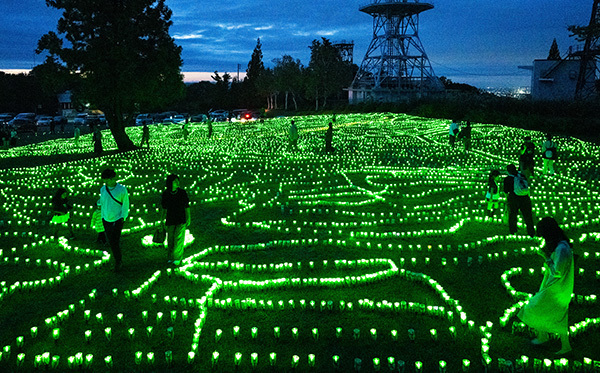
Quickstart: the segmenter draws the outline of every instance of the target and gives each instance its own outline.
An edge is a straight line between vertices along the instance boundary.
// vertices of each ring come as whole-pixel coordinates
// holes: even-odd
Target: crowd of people
[[[549,339],[548,333],[559,334],[562,349],[557,354],[565,354],[571,351],[568,335],[568,310],[574,283],[574,257],[571,243],[555,219],[550,217],[542,218],[535,226],[530,193],[530,186],[535,174],[536,146],[528,135],[518,151],[519,169],[513,164],[507,165],[505,177],[498,169],[489,172],[485,197],[488,216],[492,218],[498,214],[502,217],[501,200],[506,197],[504,212],[509,234],[516,235],[518,215],[522,216],[529,237],[539,236],[545,240],[538,253],[544,258],[546,270],[540,289],[519,312],[518,317],[537,332],[532,344],[545,344]],[[123,261],[120,239],[124,223],[129,214],[129,194],[126,187],[119,183],[115,170],[107,168],[100,175],[103,185],[100,189],[97,208],[92,217],[91,225],[98,234],[98,243],[108,243],[114,260],[114,271],[122,271]],[[180,179],[175,173],[167,176],[164,190],[161,195],[161,207],[160,228],[166,234],[166,259],[168,264],[180,265],[184,257],[185,232],[191,221],[190,202],[186,191],[180,187]],[[74,236],[69,214],[73,208],[68,199],[68,190],[59,187],[52,200],[53,212],[52,223],[55,229],[54,234],[58,237],[59,229],[66,228],[69,232],[69,238]],[[548,134],[541,146],[544,174],[554,175],[554,162],[557,157],[557,145]],[[454,148],[457,138],[462,140],[467,151],[471,146],[471,125],[468,121],[462,129],[459,121],[453,121],[450,127],[450,146]],[[288,134],[290,152],[298,150],[299,131],[295,122],[291,121]],[[330,121],[325,136],[325,152],[332,152],[333,126]],[[140,146],[148,146],[149,132],[145,124]],[[209,126],[209,137],[212,132]]]

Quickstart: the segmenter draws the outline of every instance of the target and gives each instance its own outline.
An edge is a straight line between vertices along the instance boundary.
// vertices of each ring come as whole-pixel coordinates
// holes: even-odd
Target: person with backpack
[[[454,119],[450,125],[449,128],[449,144],[453,149],[458,135],[460,131],[460,122],[458,119]]]
[[[507,165],[508,176],[504,180],[503,185],[503,189],[507,196],[508,219],[509,231],[510,234],[517,234],[517,214],[520,211],[527,228],[527,232],[530,237],[534,237],[535,233],[535,229],[533,221],[532,208],[529,189],[529,184],[524,174],[518,172],[514,164]]]
[[[519,168],[524,175],[527,179],[531,180],[534,175],[534,164],[535,146],[532,141],[530,136],[525,136],[524,140],[525,140],[520,149]]]
[[[545,174],[553,175],[555,173],[554,168],[554,162],[557,157],[557,148],[556,143],[552,141],[552,137],[550,134],[546,134],[546,140],[542,144],[543,171],[544,175]]]

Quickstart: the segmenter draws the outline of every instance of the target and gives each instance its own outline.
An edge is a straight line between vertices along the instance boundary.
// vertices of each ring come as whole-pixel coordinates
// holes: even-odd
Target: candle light
[[[377,340],[377,330],[375,328],[371,328],[370,330],[370,334],[373,340]]]
[[[353,338],[354,340],[358,340],[360,337],[360,329],[356,328],[353,331]]]
[[[214,369],[217,366],[219,358],[219,352],[215,351],[212,353],[211,360],[211,364]]]
[[[291,364],[291,368],[293,369],[297,368],[300,358],[298,355],[293,355],[292,358]]]
[[[274,326],[274,336],[278,341],[280,337],[280,327],[276,326],[275,328]]]
[[[297,341],[298,339],[299,334],[297,333],[299,333],[298,328],[294,327],[293,329],[292,327],[292,335],[294,340]]]
[[[314,368],[315,366],[316,358],[314,354],[309,354],[308,357],[308,364],[310,368]]]
[[[277,354],[274,352],[272,352],[269,354],[269,358],[270,366],[273,367],[276,365],[276,360]]]
[[[113,366],[113,361],[112,356],[109,355],[104,358],[104,360],[105,364],[108,369],[111,369]]]

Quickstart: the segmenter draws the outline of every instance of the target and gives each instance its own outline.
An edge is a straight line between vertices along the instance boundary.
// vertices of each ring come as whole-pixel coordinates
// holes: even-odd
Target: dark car
[[[38,128],[34,120],[26,119],[14,118],[10,123],[11,126],[16,129],[16,131],[20,133],[27,132],[37,133]]]

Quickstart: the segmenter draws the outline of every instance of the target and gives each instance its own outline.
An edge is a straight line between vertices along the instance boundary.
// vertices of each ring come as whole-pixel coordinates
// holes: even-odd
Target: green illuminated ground
[[[542,276],[537,239],[529,238],[520,224],[518,236],[509,236],[499,214],[493,219],[485,218],[485,185],[489,171],[517,162],[517,152],[525,134],[541,144],[544,134],[490,125],[474,124],[472,152],[465,152],[461,143],[451,150],[447,144],[448,122],[393,114],[337,115],[333,155],[324,154],[324,136],[329,116],[295,117],[300,133],[299,152],[288,152],[286,138],[289,119],[234,125],[216,124],[213,139],[206,139],[206,126],[193,124],[186,142],[179,126],[152,126],[151,149],[36,167],[21,164],[24,156],[40,157],[91,152],[89,134],[75,147],[72,139],[54,140],[1,152],[1,160],[14,159],[18,167],[3,171],[1,185],[0,260],[0,371],[39,369],[113,371],[208,371],[253,371],[289,371],[353,371],[359,363],[362,372],[397,370],[431,372],[481,371],[484,363],[495,367],[547,365],[549,371],[575,370],[600,360],[597,338],[600,309],[596,297],[600,276],[600,179],[597,166],[600,147],[570,138],[556,138],[560,152],[556,176],[542,176],[540,159],[531,190],[535,217],[554,216],[576,243],[578,258],[574,301],[569,308],[574,353],[561,362],[554,355],[559,341],[538,349],[528,345],[529,333],[514,316],[521,302],[538,289]],[[99,194],[101,169],[114,167],[131,194],[132,209],[123,234],[124,272],[113,274],[109,255],[95,243],[95,234],[87,225]],[[193,204],[184,266],[168,268],[164,249],[149,243],[159,217],[160,194],[167,174],[177,173]],[[75,208],[76,240],[51,241],[48,225],[51,195],[60,185],[70,188]],[[139,144],[142,128],[127,128],[132,139]],[[116,148],[105,133],[104,149]]]

